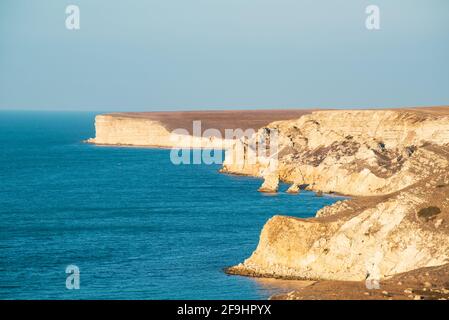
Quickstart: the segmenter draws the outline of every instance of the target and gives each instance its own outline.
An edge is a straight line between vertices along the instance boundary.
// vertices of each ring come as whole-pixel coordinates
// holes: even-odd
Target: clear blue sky
[[[449,105],[449,1],[445,0],[326,0],[70,0],[0,0],[0,109],[39,109],[107,111],[256,108],[331,107],[386,107],[428,105]],[[381,31],[368,31],[365,27],[365,7],[374,3],[381,8]],[[81,12],[81,31],[68,31],[65,27],[65,7],[70,4],[79,5]]]

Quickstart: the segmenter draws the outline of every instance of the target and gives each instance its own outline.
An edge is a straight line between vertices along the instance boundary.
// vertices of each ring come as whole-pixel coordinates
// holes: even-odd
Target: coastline
[[[223,269],[228,274],[264,278],[317,281],[317,286],[325,286],[340,281],[351,287],[359,287],[365,278],[372,278],[390,286],[389,279],[413,272],[418,273],[425,268],[443,266],[449,261],[447,246],[449,242],[449,230],[445,221],[448,214],[444,200],[445,188],[449,183],[449,173],[446,169],[449,162],[449,107],[369,110],[336,110],[307,113],[296,119],[270,122],[258,130],[254,138],[263,135],[274,128],[281,133],[281,143],[290,151],[282,155],[274,187],[262,190],[277,192],[277,183],[283,182],[295,185],[308,185],[307,190],[350,198],[319,210],[314,218],[302,219],[286,216],[274,216],[263,228],[258,246],[254,254],[239,265]],[[261,173],[266,163],[236,165],[228,160],[222,165],[221,173],[269,179]],[[415,216],[416,212],[436,204],[439,211],[428,219]],[[299,293],[288,296],[274,296],[285,299],[310,297]],[[359,297],[380,298],[375,294],[358,292]],[[442,299],[446,288],[441,288],[442,295],[426,295]],[[236,143],[230,143],[223,149],[236,148]],[[398,298],[410,298],[410,295],[396,294]],[[371,258],[375,262],[366,269]],[[408,250],[416,250],[415,254],[409,255]],[[351,257],[356,253],[361,257],[355,259]],[[417,287],[416,282],[408,285]],[[438,192],[431,190],[434,185]],[[437,280],[434,285],[442,285]],[[154,147],[147,144],[141,147]]]

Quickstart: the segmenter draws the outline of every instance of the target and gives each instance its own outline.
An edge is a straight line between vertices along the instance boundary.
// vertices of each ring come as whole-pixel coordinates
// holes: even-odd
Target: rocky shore
[[[320,192],[336,192],[352,196],[351,200],[342,201],[319,211],[314,219],[306,219],[284,216],[276,216],[270,219],[263,228],[257,249],[249,258],[242,263],[227,269],[227,273],[250,276],[292,279],[308,279],[358,282],[363,284],[388,280],[396,275],[424,268],[447,265],[449,259],[449,107],[426,109],[338,111],[315,112],[296,120],[275,122],[260,130],[257,135],[263,135],[272,130],[278,130],[280,145],[279,164],[277,174],[280,180]],[[224,168],[225,172],[250,174],[263,177],[264,168],[262,163],[234,166],[229,162]],[[301,294],[289,296],[301,298]]]
[[[238,124],[243,128],[257,127],[258,132],[248,139],[236,139],[225,145],[228,153],[221,172],[254,176],[264,178],[260,191],[276,193],[280,181],[292,184],[288,192],[296,193],[303,189],[324,193],[336,193],[352,197],[318,211],[315,218],[303,219],[286,216],[275,216],[268,221],[262,230],[257,248],[251,256],[240,264],[226,269],[229,274],[260,277],[316,280],[314,284],[296,292],[273,297],[285,299],[339,299],[344,298],[369,299],[448,299],[449,224],[449,107],[380,110],[349,110],[304,112],[300,114],[266,114],[255,122],[246,114],[246,120]],[[171,124],[153,116],[117,114],[96,117],[97,137],[90,142],[100,144],[157,146],[170,147],[175,146],[166,138]],[[243,162],[235,161],[233,155],[237,149],[251,151],[251,147],[275,131],[278,137],[278,147],[275,170],[267,170],[273,161],[264,156],[257,157],[255,162],[245,158]],[[200,115],[193,114],[176,123],[187,123]],[[227,114],[228,123],[221,123],[221,129],[231,125],[233,117]],[[367,290],[367,284],[380,284],[380,289]],[[210,144],[211,139],[201,146]]]

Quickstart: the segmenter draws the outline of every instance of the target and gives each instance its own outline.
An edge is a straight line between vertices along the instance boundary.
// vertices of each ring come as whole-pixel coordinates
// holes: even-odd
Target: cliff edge
[[[167,112],[138,112],[116,113],[97,115],[95,119],[96,137],[87,140],[88,143],[101,145],[153,147],[170,148],[193,148],[191,147],[225,149],[230,147],[234,142],[234,137],[226,138],[226,129],[235,130],[239,129],[244,131],[248,129],[256,130],[274,121],[294,119],[311,112],[312,110],[231,110],[227,111],[189,111]],[[194,122],[197,126],[195,133]]]
[[[349,200],[341,201],[318,212],[315,218],[305,219],[283,216],[276,216],[270,219],[263,228],[257,248],[250,258],[238,265],[227,269],[227,273],[251,276],[296,279],[316,279],[358,281],[378,281],[402,273],[421,268],[439,266],[449,263],[449,107],[427,109],[326,111],[313,112],[296,120],[274,122],[258,131],[252,139],[259,139],[268,132],[277,130],[279,137],[278,169],[276,173],[280,180],[321,192],[334,192],[354,197]],[[247,174],[264,177],[265,162],[235,165],[230,161],[224,165],[223,172]]]
[[[323,193],[336,193],[351,196],[349,200],[340,201],[317,212],[316,218],[304,219],[286,216],[276,216],[270,219],[263,228],[257,248],[251,256],[242,263],[226,269],[227,273],[249,276],[350,282],[363,280],[367,283],[397,279],[414,272],[422,276],[424,268],[448,268],[449,257],[449,107],[380,110],[280,111],[231,111],[209,112],[143,113],[127,113],[100,115],[96,117],[96,137],[88,142],[99,144],[168,147],[192,147],[181,140],[174,141],[171,136],[172,129],[185,128],[187,136],[192,137],[192,121],[202,120],[202,129],[217,128],[217,136],[206,138],[198,137],[195,145],[202,147],[223,146],[222,135],[226,128],[257,129],[256,133],[248,138],[225,140],[226,157],[221,172],[257,176],[265,179],[260,192],[277,192],[279,181],[291,183],[290,193],[298,193],[301,188]],[[253,147],[260,145],[261,141],[270,141],[276,131],[276,159],[257,154]],[[236,161],[234,155],[245,150],[242,161]],[[292,294],[286,298],[305,297],[300,294]],[[313,288],[327,289],[326,285],[317,285]],[[447,288],[440,289],[446,295]]]

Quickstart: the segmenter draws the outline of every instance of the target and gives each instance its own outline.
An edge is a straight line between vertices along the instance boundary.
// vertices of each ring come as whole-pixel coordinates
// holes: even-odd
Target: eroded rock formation
[[[283,216],[275,216],[267,222],[262,231],[257,249],[245,262],[228,269],[228,273],[254,276],[311,279],[349,280],[382,279],[400,273],[420,268],[442,265],[449,261],[449,109],[400,110],[334,111],[315,112],[296,120],[275,122],[266,127],[270,130],[277,130],[279,134],[279,153],[277,174],[282,181],[307,185],[310,190],[339,193],[355,197],[350,200],[339,202],[318,212],[316,218],[305,219]],[[223,171],[263,176],[265,159],[261,163],[241,164],[237,167],[231,162],[225,164]],[[263,127],[253,139],[259,139],[266,131]]]
[[[192,146],[192,140],[196,147],[224,147],[221,137],[193,137],[189,134],[173,139],[171,132],[174,128],[191,126],[191,120],[204,120],[208,128],[219,123],[221,132],[226,127],[261,128],[250,139],[235,139],[227,141],[224,148],[228,149],[222,172],[257,176],[266,178],[260,191],[277,192],[279,180],[293,185],[288,190],[295,193],[302,187],[318,192],[337,193],[352,196],[350,200],[341,201],[318,212],[315,218],[303,219],[278,215],[269,220],[262,231],[257,249],[246,261],[228,269],[229,273],[253,276],[310,279],[351,280],[383,279],[402,272],[447,264],[449,256],[449,108],[386,110],[320,111],[294,117],[294,113],[255,113],[250,116],[244,112],[238,117],[231,113],[126,114],[102,115],[96,117],[96,137],[89,142],[110,145],[132,145],[181,148]],[[276,159],[259,154],[253,147],[270,139],[269,134],[277,132]],[[243,157],[237,159],[235,155],[243,150]],[[271,122],[267,120],[294,119]],[[246,121],[235,122],[240,118]]]

